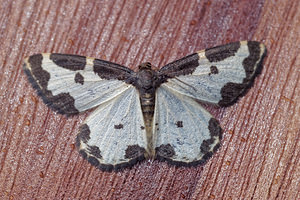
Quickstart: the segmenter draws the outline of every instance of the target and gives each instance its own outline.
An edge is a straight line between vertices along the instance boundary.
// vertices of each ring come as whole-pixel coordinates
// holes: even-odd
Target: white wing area
[[[86,120],[77,139],[77,144],[80,152],[83,153],[87,160],[97,167],[108,170],[115,169],[123,165],[132,164],[138,160],[144,159],[144,155],[146,152],[147,144],[147,140],[143,116],[140,103],[139,94],[135,87],[130,86],[130,88],[120,95],[109,101],[99,106]]]
[[[211,62],[207,59],[205,55],[205,51],[198,52],[199,58],[199,65],[191,75],[182,75],[175,78],[170,79],[162,85],[182,94],[195,98],[203,102],[206,102],[216,104],[222,99],[221,90],[227,83],[231,82],[239,84],[243,83],[243,79],[246,78],[246,73],[243,64],[243,60],[250,55],[248,48],[247,43],[241,42],[241,46],[235,54],[235,56],[228,57],[223,60],[216,62]],[[212,73],[211,68],[212,66],[216,67],[218,71],[217,73]]]
[[[163,85],[157,89],[156,98],[156,105],[155,109],[153,137],[154,139],[154,146],[156,150],[156,155],[159,159],[168,160],[172,162],[183,164],[202,162],[206,161],[218,147],[222,136],[222,131],[218,123],[211,115],[211,114],[191,98],[172,91],[166,86]],[[212,131],[210,127],[214,127]]]
[[[43,54],[42,67],[45,70],[50,74],[50,78],[47,86],[47,90],[51,91],[53,96],[58,95],[62,93],[69,93],[74,99],[74,105],[79,112],[92,108],[102,103],[110,100],[120,94],[126,90],[131,86],[123,81],[118,80],[114,79],[109,80],[105,79],[101,79],[93,70],[93,58],[86,58],[86,64],[84,70],[76,70],[76,71],[61,67],[57,66],[50,58],[50,54]],[[83,78],[81,83],[75,81],[76,76],[79,76]]]

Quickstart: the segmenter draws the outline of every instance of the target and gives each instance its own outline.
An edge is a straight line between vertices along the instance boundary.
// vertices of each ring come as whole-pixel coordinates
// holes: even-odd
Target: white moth
[[[166,65],[157,71],[151,69],[151,63],[144,63],[139,66],[139,71],[135,72],[121,65],[93,58],[75,55],[47,53],[33,55],[25,59],[24,69],[31,83],[47,105],[61,114],[72,115],[97,107],[80,128],[76,141],[76,145],[81,155],[93,165],[103,170],[114,170],[129,166],[147,158],[154,158],[167,161],[172,164],[188,166],[202,164],[206,162],[220,146],[220,142],[222,138],[222,130],[217,120],[195,100],[220,106],[228,106],[234,104],[240,96],[244,95],[253,82],[257,74],[261,71],[263,58],[266,53],[266,48],[262,43],[251,41],[242,41],[203,50]]]

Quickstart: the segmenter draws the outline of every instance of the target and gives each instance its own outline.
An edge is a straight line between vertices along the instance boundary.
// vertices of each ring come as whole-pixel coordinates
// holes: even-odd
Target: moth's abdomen
[[[140,98],[141,106],[144,118],[145,127],[147,135],[148,144],[148,148],[150,156],[151,157],[155,156],[154,155],[153,148],[152,143],[153,145],[152,138],[152,123],[154,114],[155,104],[155,93],[142,93],[144,94],[140,94]]]
[[[141,102],[142,109],[144,117],[145,123],[146,126],[150,126],[152,125],[151,123],[153,118],[155,103],[155,94],[147,93],[143,93],[140,98]]]

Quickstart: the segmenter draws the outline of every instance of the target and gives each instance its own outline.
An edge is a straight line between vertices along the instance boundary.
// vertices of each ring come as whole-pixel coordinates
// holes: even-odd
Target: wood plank
[[[158,0],[98,1],[62,1],[56,0],[50,1],[2,0],[0,8],[0,95],[0,199],[7,199],[299,199],[300,155],[299,141],[300,131],[300,5],[300,1],[278,0],[228,1],[224,0],[210,1],[191,1],[187,0],[177,1]],[[80,157],[73,145],[80,125],[89,113],[68,118],[55,113],[46,106],[31,87],[22,69],[23,58],[32,54],[42,52],[70,53],[95,57],[122,64],[135,70],[141,62],[148,61],[159,68],[167,63],[199,50],[233,41],[250,39],[264,42],[268,49],[263,71],[248,94],[232,107],[222,109],[206,106],[219,121],[225,130],[221,149],[203,166],[189,168],[183,167],[176,168],[163,162],[153,161],[145,161],[121,172],[103,172],[95,168]]]

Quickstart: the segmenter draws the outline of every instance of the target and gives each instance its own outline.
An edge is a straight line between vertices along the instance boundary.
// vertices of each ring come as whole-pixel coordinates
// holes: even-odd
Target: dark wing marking
[[[195,53],[185,57],[168,64],[161,68],[158,72],[158,77],[159,77],[161,82],[163,82],[167,81],[168,78],[173,78],[177,76],[184,75],[192,74],[199,65],[198,60],[199,62],[199,55],[196,53]]]
[[[130,69],[121,65],[107,61],[96,59],[94,61],[94,72],[97,73],[100,78],[109,80],[111,79],[115,79],[129,81],[132,79],[132,75],[135,73]]]

